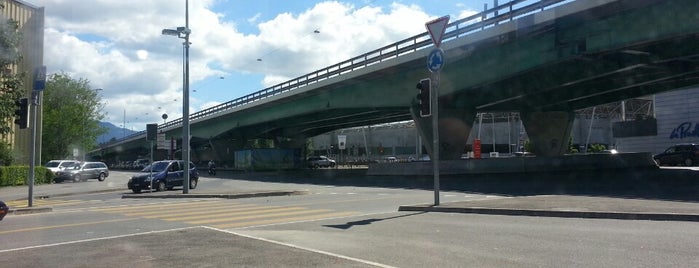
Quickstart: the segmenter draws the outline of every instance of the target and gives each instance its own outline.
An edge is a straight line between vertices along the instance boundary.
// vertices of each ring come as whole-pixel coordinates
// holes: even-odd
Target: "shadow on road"
[[[322,225],[325,227],[347,230],[354,226],[368,225],[373,223],[382,221],[387,220],[399,218],[413,216],[415,215],[427,213],[426,210],[425,212],[421,212],[402,215],[394,216],[392,217],[368,219],[357,221],[348,222],[344,224],[332,225]]]

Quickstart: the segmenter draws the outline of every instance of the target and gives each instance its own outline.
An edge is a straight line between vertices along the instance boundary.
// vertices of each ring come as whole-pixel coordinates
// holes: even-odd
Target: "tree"
[[[54,159],[61,159],[72,158],[73,151],[77,149],[81,155],[97,147],[97,137],[106,132],[106,128],[100,127],[99,121],[105,117],[102,113],[103,105],[101,98],[96,90],[92,90],[87,79],[76,80],[64,73],[49,75],[44,92],[43,107],[42,162]]]

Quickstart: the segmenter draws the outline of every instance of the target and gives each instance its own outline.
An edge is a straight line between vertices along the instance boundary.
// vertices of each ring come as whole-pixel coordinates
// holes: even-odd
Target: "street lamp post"
[[[189,119],[189,45],[190,47],[189,36],[191,32],[189,28],[188,7],[188,0],[185,0],[185,26],[174,29],[163,29],[161,34],[175,36],[184,40],[183,44],[185,52],[184,58],[183,89],[183,113],[182,117],[183,121],[182,132],[182,156],[184,164],[184,173],[183,194],[189,193],[190,176],[189,172],[190,168],[190,151],[189,138],[190,134]]]

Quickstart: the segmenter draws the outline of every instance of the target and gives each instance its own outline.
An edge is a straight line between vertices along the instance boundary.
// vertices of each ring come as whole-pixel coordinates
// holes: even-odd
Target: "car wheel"
[[[198,181],[197,179],[191,179],[190,182],[189,188],[191,189],[195,189],[197,187]]]
[[[100,181],[104,181],[106,177],[104,173],[100,173],[98,179]]]
[[[686,166],[693,166],[693,160],[690,158],[688,158],[684,160],[683,164]]]
[[[133,189],[131,190],[135,193],[141,193],[141,189]]]
[[[77,182],[81,181],[82,178],[81,177],[79,174],[76,174],[73,178],[73,182]]]
[[[317,169],[321,166],[319,164],[315,164],[313,167],[315,169]]]
[[[157,185],[156,191],[161,192],[166,190],[166,185],[164,181],[159,181]]]

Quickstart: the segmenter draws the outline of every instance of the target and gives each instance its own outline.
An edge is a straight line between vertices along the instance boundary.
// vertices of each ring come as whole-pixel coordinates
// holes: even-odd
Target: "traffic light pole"
[[[39,99],[40,91],[34,90],[33,89],[31,98],[29,102],[29,110],[31,126],[31,136],[30,140],[31,146],[29,169],[28,196],[28,207],[33,207],[33,189],[35,181],[36,149],[37,122],[37,107],[39,103]]]

